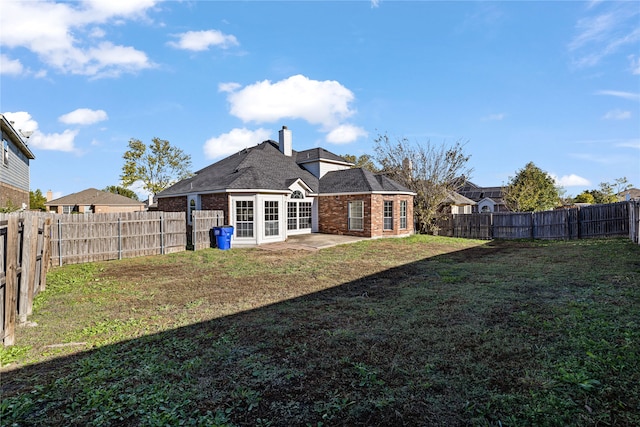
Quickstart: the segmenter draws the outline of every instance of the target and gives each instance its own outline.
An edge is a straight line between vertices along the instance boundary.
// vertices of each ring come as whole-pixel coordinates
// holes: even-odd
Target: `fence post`
[[[163,256],[165,252],[164,247],[164,218],[162,214],[160,216],[160,251]]]
[[[51,224],[51,217],[45,219],[43,227],[43,232],[42,255],[41,260],[39,292],[45,291],[46,287],[46,274],[49,268],[50,257],[51,253],[51,237],[52,233]]]
[[[8,216],[6,260],[5,282],[5,289],[3,329],[3,345],[8,346],[13,345],[15,340],[15,329],[17,306],[17,281],[18,234],[18,217],[14,215]]]
[[[58,240],[59,260],[59,267],[63,265],[62,257],[63,259],[62,250],[62,226],[61,219],[57,219],[58,227]]]
[[[195,211],[194,209],[190,214],[192,217],[192,250],[196,250],[197,245],[196,238],[197,232],[196,234],[197,224],[196,215],[194,215]]]
[[[20,286],[20,295],[18,311],[20,325],[26,323],[28,314],[32,312],[32,306],[34,291],[34,287],[36,268],[36,255],[38,232],[38,223],[37,218],[33,215],[25,215],[23,219],[23,235],[22,264]]]
[[[121,219],[122,218],[118,217],[117,225],[118,233],[118,259],[121,260],[122,258],[122,242],[121,223]]]

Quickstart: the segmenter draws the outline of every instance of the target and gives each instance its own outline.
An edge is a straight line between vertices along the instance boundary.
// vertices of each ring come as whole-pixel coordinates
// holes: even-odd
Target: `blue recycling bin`
[[[220,227],[215,227],[213,228],[217,246],[221,250],[226,250],[230,249],[231,245],[231,239],[233,234],[234,228],[233,226],[224,226]]]

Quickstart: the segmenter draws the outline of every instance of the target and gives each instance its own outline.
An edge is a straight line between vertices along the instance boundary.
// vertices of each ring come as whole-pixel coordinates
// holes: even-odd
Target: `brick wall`
[[[386,195],[374,194],[372,197],[372,237],[388,237],[405,235],[409,234],[413,234],[414,229],[413,208],[413,197],[405,195]],[[392,207],[393,227],[391,230],[384,230],[384,201],[390,201],[394,203]],[[402,200],[407,201],[407,221],[406,228],[400,229],[400,203]]]
[[[388,237],[411,234],[413,233],[413,197],[404,195],[359,194],[359,195],[320,196],[318,200],[319,232],[331,234],[360,236],[361,237]],[[364,208],[363,231],[348,230],[348,202],[363,200]],[[393,201],[393,230],[383,230],[383,211],[384,201]],[[406,229],[400,229],[400,200],[407,200],[407,225]]]
[[[176,197],[158,198],[157,202],[159,211],[172,212],[186,212],[187,208],[187,197],[185,196]]]
[[[318,196],[318,214],[319,232],[329,234],[346,235],[350,235],[362,237],[371,237],[371,195],[365,194],[359,195]],[[348,201],[364,201],[364,210],[363,231],[348,230]]]
[[[0,183],[0,207],[11,207],[21,209],[24,202],[29,209],[29,192],[27,191],[21,190],[14,187],[5,183]]]
[[[201,196],[201,210],[222,210],[224,213],[224,224],[230,224],[229,195],[225,193],[221,194],[207,194]]]

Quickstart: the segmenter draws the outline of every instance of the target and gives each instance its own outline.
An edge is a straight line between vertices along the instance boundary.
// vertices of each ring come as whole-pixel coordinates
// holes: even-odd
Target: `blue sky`
[[[0,6],[0,111],[15,122],[15,128],[33,132],[28,143],[37,158],[31,162],[31,190],[52,191],[56,197],[87,189],[118,185],[125,152],[131,137],[149,143],[153,137],[163,138],[192,156],[194,172],[238,150],[276,137],[283,124],[293,131],[293,149],[300,150],[321,146],[337,154],[373,154],[373,141],[379,133],[416,142],[451,143],[462,139],[474,170],[472,181],[481,186],[503,185],[530,160],[554,177],[570,196],[623,176],[640,188],[640,7],[638,1],[547,1],[457,2],[416,1],[292,2],[161,1],[149,0],[64,2],[3,0]]]

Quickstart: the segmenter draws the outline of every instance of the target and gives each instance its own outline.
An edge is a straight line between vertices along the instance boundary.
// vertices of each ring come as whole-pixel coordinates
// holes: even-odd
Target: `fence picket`
[[[439,235],[467,238],[494,239],[573,239],[599,237],[628,236],[633,241],[640,244],[640,202],[620,202],[611,204],[595,205],[580,208],[562,209],[531,213],[503,212],[490,214],[482,213],[450,215],[439,219],[437,223]],[[488,220],[487,224],[481,222]]]

